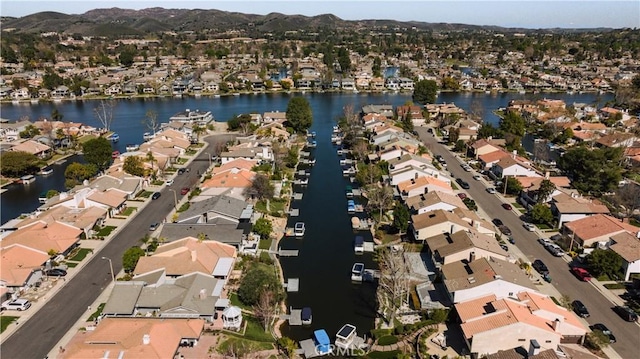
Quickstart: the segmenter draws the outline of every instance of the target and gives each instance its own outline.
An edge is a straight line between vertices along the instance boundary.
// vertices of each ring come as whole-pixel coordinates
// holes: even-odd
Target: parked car
[[[546,248],[551,254],[557,257],[562,257],[560,256],[564,255],[564,251],[558,245],[554,243],[551,243],[547,245]]]
[[[509,235],[508,240],[511,244],[515,244],[516,241],[515,240],[511,235],[510,237]]]
[[[508,246],[504,244],[500,244],[500,246],[504,251],[508,251]]]
[[[585,305],[579,300],[574,300],[572,303],[572,307],[575,313],[581,317],[585,318],[590,316],[590,315]]]
[[[468,165],[465,164],[461,167],[467,172],[473,171],[472,170],[472,168]]]
[[[457,195],[460,199],[464,199],[468,197],[467,196],[466,194],[461,192],[462,193],[458,193]]]
[[[571,272],[579,279],[583,281],[590,281],[592,278],[589,272],[585,269],[580,267],[575,267],[575,266],[571,268]]]
[[[180,195],[185,195],[189,192],[190,188],[186,187],[183,187],[180,192],[182,194]]]
[[[487,192],[491,194],[496,194],[497,192],[495,188],[491,187],[490,187],[486,189]]]
[[[513,234],[512,233],[509,227],[505,225],[502,225],[498,227],[498,228],[502,234],[509,236]]]
[[[149,231],[154,231],[158,229],[160,224],[161,223],[156,222],[154,223],[152,223],[149,228]]]
[[[171,186],[174,182],[174,179],[170,179],[165,182],[167,186]]]
[[[180,175],[185,173],[185,168],[182,168],[178,169],[177,173]]]
[[[602,332],[604,334],[609,337],[609,343],[615,343],[616,339],[612,332],[603,324],[602,323],[598,323],[591,326],[590,325],[590,329],[593,331],[597,330]]]
[[[630,322],[634,322],[638,320],[638,316],[630,307],[626,306],[616,306],[612,308],[620,317],[626,321]]]
[[[67,275],[67,271],[63,269],[59,268],[53,268],[45,271],[45,275],[51,277],[63,277]]]
[[[482,177],[479,175],[475,175],[474,174],[473,179],[477,181],[481,180]]]
[[[494,218],[492,221],[493,224],[497,226],[502,226],[503,224],[503,222],[498,218]]]
[[[530,223],[525,222],[524,224],[523,222],[523,227],[529,231],[535,231],[536,227],[536,226]]]
[[[535,259],[532,265],[532,266],[537,272],[543,275],[548,274],[549,274],[549,271],[547,266],[539,259]]]
[[[31,305],[31,302],[25,299],[16,299],[12,300],[8,300],[4,302],[3,302],[1,306],[2,310],[12,310],[23,311],[29,309]]]
[[[503,203],[501,206],[505,209],[508,210],[512,210],[512,206],[511,205],[507,203]]]
[[[537,241],[545,247],[546,247],[551,244],[553,244],[553,242],[546,238],[542,237],[538,238]]]
[[[159,198],[160,198],[161,194],[160,192],[154,192],[151,197],[153,199],[151,200],[155,200]]]

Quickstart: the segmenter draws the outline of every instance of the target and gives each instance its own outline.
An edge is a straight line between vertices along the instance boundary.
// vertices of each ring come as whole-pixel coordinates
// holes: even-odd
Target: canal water
[[[300,249],[299,257],[281,259],[285,278],[299,278],[300,292],[288,294],[288,305],[294,308],[309,306],[313,311],[313,325],[308,328],[283,326],[284,334],[298,340],[309,338],[313,329],[324,328],[332,337],[345,322],[355,325],[360,335],[367,333],[374,325],[376,303],[374,286],[369,284],[353,284],[349,278],[353,262],[363,262],[368,269],[374,266],[371,254],[355,256],[353,249],[354,234],[347,210],[347,199],[344,191],[348,182],[342,174],[336,147],[330,143],[332,127],[341,115],[345,106],[350,105],[357,112],[366,104],[402,105],[411,100],[411,96],[403,94],[357,94],[312,93],[303,95],[309,100],[314,116],[312,130],[316,132],[317,147],[311,151],[316,159],[316,165],[310,169],[309,185],[303,189],[303,200],[293,202],[293,208],[299,208],[300,216],[289,220],[291,227],[295,221],[305,221],[307,234],[301,239],[286,239],[281,242],[283,249]],[[143,133],[148,131],[143,123],[147,110],[154,110],[162,123],[173,115],[186,109],[211,111],[216,121],[225,121],[241,113],[276,111],[286,111],[288,101],[295,95],[279,94],[261,94],[221,97],[141,99],[117,100],[111,129],[120,135],[120,142],[113,144],[114,150],[125,151],[126,144],[141,144]],[[38,208],[38,196],[49,189],[64,190],[64,169],[74,158],[54,168],[54,173],[45,177],[38,176],[37,180],[28,186],[10,185],[0,198],[2,223]],[[26,117],[32,120],[49,117],[54,108],[63,115],[63,121],[79,122],[97,127],[102,127],[93,114],[97,101],[73,101],[73,102],[30,104],[1,104],[1,118],[13,121]],[[492,113],[496,108],[505,107],[511,99],[537,99],[531,95],[501,94],[441,93],[438,98],[437,103],[454,103],[469,112],[479,108],[486,122],[497,124],[498,118]],[[580,94],[547,94],[546,98],[563,99],[569,104],[576,102],[592,104],[610,100],[612,95]]]

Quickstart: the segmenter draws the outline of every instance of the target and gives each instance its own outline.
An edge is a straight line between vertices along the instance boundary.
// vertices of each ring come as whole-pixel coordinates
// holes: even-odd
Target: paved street
[[[587,320],[590,324],[603,323],[613,332],[618,341],[611,347],[623,358],[638,358],[638,343],[640,339],[640,326],[633,323],[625,322],[612,311],[613,304],[595,288],[593,284],[580,281],[570,273],[567,259],[552,256],[536,239],[541,235],[536,232],[529,232],[522,226],[522,222],[516,213],[516,209],[509,211],[501,207],[503,200],[499,194],[489,194],[485,189],[484,181],[477,181],[472,178],[476,171],[466,172],[461,168],[459,160],[444,146],[438,143],[434,137],[428,133],[426,127],[415,128],[424,144],[436,155],[442,155],[448,164],[448,169],[455,178],[461,178],[470,184],[470,188],[466,191],[484,211],[490,217],[486,219],[500,218],[511,230],[516,241],[516,245],[531,263],[534,259],[542,259],[549,269],[553,284],[561,294],[567,295],[572,299],[579,299],[586,305],[591,315]]]
[[[112,258],[114,272],[119,273],[122,268],[122,255],[130,247],[140,245],[140,239],[149,232],[149,225],[165,218],[174,207],[174,195],[166,186],[161,191],[162,195],[159,199],[150,201],[127,225],[117,229],[117,233],[103,246],[101,250],[88,258],[84,268],[66,282],[63,287],[26,321],[20,323],[12,335],[2,343],[2,357],[21,359],[44,358],[73,325],[109,284],[112,278],[108,261],[100,257]],[[210,164],[209,157],[219,141],[226,141],[229,136],[212,136],[206,138],[208,145],[188,166],[191,171],[175,177],[175,181],[171,188],[177,190],[178,202],[182,197],[179,188],[193,186],[198,180],[198,173],[203,174]]]

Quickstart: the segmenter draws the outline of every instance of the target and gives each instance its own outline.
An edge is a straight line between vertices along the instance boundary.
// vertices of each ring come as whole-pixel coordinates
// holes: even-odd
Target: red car
[[[512,210],[512,206],[511,205],[507,203],[503,203],[502,206],[504,209],[508,210]]]
[[[574,275],[578,278],[583,281],[590,281],[592,278],[588,271],[586,269],[579,267],[572,267],[571,270]]]
[[[182,188],[180,193],[182,194],[180,195],[184,195],[188,193],[190,189],[188,187],[184,187],[185,188]]]
[[[464,199],[467,198],[467,195],[464,193],[458,193],[457,195],[460,199]]]

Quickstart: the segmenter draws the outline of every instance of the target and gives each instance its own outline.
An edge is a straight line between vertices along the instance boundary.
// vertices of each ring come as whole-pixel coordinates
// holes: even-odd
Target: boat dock
[[[318,353],[316,349],[316,344],[313,339],[308,339],[304,340],[299,343],[301,348],[296,351],[297,354],[302,356],[305,358],[312,358],[317,357],[323,355],[323,354]]]
[[[283,320],[287,320],[289,325],[292,326],[301,326],[302,324],[302,309],[295,309],[291,308],[290,310],[290,314],[286,315],[280,315],[280,317],[279,318]]]
[[[372,224],[367,218],[363,219],[356,217],[352,217],[351,221],[352,223],[352,228],[355,230],[368,230],[371,228]]]
[[[373,282],[380,278],[381,275],[379,270],[369,269],[365,269],[363,273],[363,281],[366,282]]]
[[[303,193],[295,192],[292,196],[294,200],[302,200],[303,196]]]
[[[266,252],[277,255],[281,257],[297,257],[299,254],[299,250],[287,250],[279,248],[278,251],[273,251],[269,250]]]
[[[310,152],[304,151],[300,151],[300,156],[303,158],[308,158],[310,156]]]
[[[294,217],[295,217],[299,216],[300,210],[297,208],[293,209],[290,209],[289,214],[289,216]]]
[[[298,292],[299,288],[299,279],[297,278],[291,278],[287,280],[283,285],[285,287],[287,292]]]

